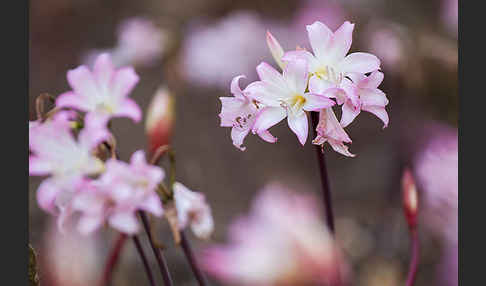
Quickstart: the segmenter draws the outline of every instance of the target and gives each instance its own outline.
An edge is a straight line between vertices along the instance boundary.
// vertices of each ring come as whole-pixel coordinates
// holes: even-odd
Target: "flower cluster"
[[[48,176],[40,185],[37,194],[38,205],[46,211],[59,216],[58,223],[61,230],[66,220],[75,212],[80,214],[78,229],[83,234],[91,233],[106,223],[123,233],[134,234],[139,230],[137,211],[145,211],[158,217],[164,216],[164,207],[157,191],[165,176],[164,171],[159,167],[147,163],[144,151],[140,150],[132,154],[129,164],[116,158],[113,134],[109,131],[109,121],[115,117],[127,117],[136,122],[141,120],[142,112],[137,103],[128,97],[140,78],[132,67],[114,68],[109,54],[102,54],[95,61],[93,72],[84,65],[67,72],[67,79],[73,90],[59,95],[56,100],[56,106],[45,119],[41,118],[29,123],[29,175]],[[207,238],[213,230],[211,212],[202,195],[184,188],[181,192],[176,190],[174,195],[169,198],[175,202],[177,215],[181,217],[180,230],[190,224],[197,236]],[[106,160],[101,159],[102,149],[111,149],[112,157]],[[181,188],[177,182],[173,189]]]
[[[346,21],[334,33],[324,24],[318,21],[306,27],[313,53],[300,48],[285,53],[279,42],[267,31],[267,43],[273,57],[283,71],[281,73],[265,62],[260,63],[256,68],[260,80],[250,83],[243,91],[238,84],[242,76],[235,77],[231,84],[232,97],[221,97],[222,107],[220,115],[222,127],[232,127],[231,136],[234,146],[244,151],[243,140],[250,131],[269,143],[274,143],[278,140],[267,130],[286,118],[289,127],[297,136],[302,146],[306,143],[308,135],[308,112],[320,112],[319,124],[316,128],[317,136],[312,143],[322,145],[327,141],[335,151],[347,156],[353,156],[344,143],[352,143],[344,128],[353,122],[362,110],[372,113],[382,120],[386,128],[389,120],[385,107],[388,103],[386,96],[378,87],[383,80],[383,74],[380,70],[380,60],[372,54],[360,52],[347,54],[351,47],[354,25]],[[342,106],[342,115],[339,122],[332,108],[336,104]]]
[[[202,266],[214,276],[229,284],[242,285],[338,285],[338,281],[342,282],[346,280],[347,267],[340,250],[333,238],[323,223],[313,196],[294,193],[276,184],[271,184],[264,189],[253,204],[250,215],[238,218],[230,227],[230,238],[231,242],[227,245],[215,245],[204,250],[201,257]]]

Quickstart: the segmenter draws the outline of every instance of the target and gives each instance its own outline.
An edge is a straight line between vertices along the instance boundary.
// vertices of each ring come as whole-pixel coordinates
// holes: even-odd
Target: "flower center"
[[[333,68],[327,65],[321,65],[314,73],[318,78],[330,81],[336,84],[340,84],[343,78],[342,73],[338,72]]]
[[[294,114],[298,114],[298,112],[301,112],[303,107],[306,102],[306,100],[304,96],[300,94],[296,94],[284,102],[284,105],[288,110]]]

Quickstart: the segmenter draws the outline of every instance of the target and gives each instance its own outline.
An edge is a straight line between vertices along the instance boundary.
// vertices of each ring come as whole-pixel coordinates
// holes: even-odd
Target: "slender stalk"
[[[180,232],[181,238],[181,246],[187,259],[194,274],[200,286],[205,286],[208,284],[207,283],[204,276],[202,272],[198,266],[196,261],[190,244],[184,232],[182,231]]]
[[[417,233],[416,229],[411,229],[410,231],[411,245],[411,259],[409,267],[409,271],[406,283],[406,286],[412,286],[414,283],[416,275],[418,269],[419,257],[419,242]]]
[[[152,272],[151,271],[149,264],[142,247],[139,239],[135,234],[132,238],[134,242],[138,252],[141,258],[151,286],[155,286],[155,284]]]
[[[159,248],[155,245],[150,229],[149,223],[146,214],[142,211],[138,211],[139,214],[141,218],[151,246],[154,253],[160,269],[163,278],[164,284],[166,286],[172,286],[173,284],[168,268],[167,264]]]
[[[101,286],[108,285],[109,285],[112,279],[113,272],[115,267],[117,263],[122,249],[127,237],[125,234],[121,233],[120,234],[114,246],[111,251],[110,255],[106,263],[102,279],[100,283]]]
[[[321,146],[315,145],[316,154],[319,166],[321,181],[321,186],[323,194],[323,201],[325,209],[327,225],[332,233],[335,234],[334,219],[333,210],[332,205],[331,192],[329,184],[329,181],[325,159],[325,155],[322,150]],[[319,112],[310,112],[311,114],[312,124],[314,132],[314,137],[318,135],[316,130],[319,120]]]

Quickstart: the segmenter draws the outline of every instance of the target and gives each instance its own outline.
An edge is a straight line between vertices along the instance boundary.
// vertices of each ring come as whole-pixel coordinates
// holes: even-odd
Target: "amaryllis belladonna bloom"
[[[293,193],[277,185],[270,185],[262,192],[254,203],[250,215],[239,218],[230,228],[230,243],[226,245],[218,245],[210,247],[203,252],[201,258],[202,266],[210,273],[226,283],[238,285],[334,285],[329,283],[334,283],[345,280],[345,265],[338,247],[322,221],[314,197]]]
[[[206,239],[210,236],[214,228],[214,224],[210,208],[205,200],[205,196],[200,193],[192,191],[179,182],[175,182],[173,186],[175,207],[177,212],[177,218],[180,231],[189,226],[190,226],[194,234],[199,238]]]
[[[61,111],[45,122],[29,128],[29,146],[32,153],[29,157],[29,175],[46,176],[51,176],[44,180],[39,187],[37,194],[38,203],[41,208],[52,213],[56,212],[56,201],[61,192],[75,193],[74,187],[84,176],[97,174],[103,171],[103,162],[92,154],[93,149],[106,137],[106,133],[98,129],[92,129],[89,125],[85,126],[76,139],[72,133],[71,128],[71,123],[75,116],[75,112]]]
[[[257,71],[261,81],[257,81],[250,84],[247,88],[250,97],[265,105],[258,114],[254,125],[252,131],[257,134],[267,130],[287,117],[287,121],[290,128],[297,136],[301,144],[304,145],[307,139],[308,133],[308,119],[305,111],[319,111],[320,109],[333,106],[335,102],[324,95],[306,92],[307,82],[308,77],[307,64],[305,60],[296,59],[287,63],[282,75],[268,64],[264,62],[257,66]]]
[[[102,127],[109,121],[111,117],[128,117],[132,119],[136,122],[140,121],[142,114],[140,109],[136,102],[127,97],[140,79],[132,67],[127,67],[115,69],[110,58],[109,54],[101,54],[96,60],[93,71],[91,71],[84,65],[68,71],[67,76],[69,84],[73,90],[62,94],[56,99],[56,106],[73,108],[87,113],[85,120],[87,124],[96,125]]]
[[[163,170],[159,167],[147,164],[144,151],[137,151],[131,157],[130,164],[114,159],[109,159],[106,163],[106,170],[98,180],[87,181],[82,191],[74,197],[72,204],[73,209],[82,213],[78,227],[81,233],[88,234],[94,231],[107,221],[111,227],[128,234],[132,234],[137,232],[139,228],[136,213],[137,210],[144,210],[154,215],[159,217],[163,215],[163,208],[159,197],[155,191],[158,183],[160,183],[164,176]]]
[[[221,127],[232,127],[231,136],[234,146],[243,151],[247,148],[242,146],[245,138],[253,127],[255,122],[257,112],[262,109],[261,108],[260,104],[248,96],[248,93],[245,89],[243,92],[239,86],[239,80],[245,76],[236,76],[231,83],[231,92],[234,97],[220,97],[222,105],[221,113],[219,115],[221,119]],[[267,130],[263,130],[257,133],[262,139],[270,143],[274,143],[278,140]]]
[[[352,142],[348,135],[338,121],[336,117],[332,108],[325,108],[320,111],[319,117],[319,121],[318,125],[316,129],[317,135],[315,139],[313,140],[313,144],[322,145],[327,142],[333,149],[335,151],[349,157],[353,157],[356,156],[348,151],[348,147],[344,144]]]

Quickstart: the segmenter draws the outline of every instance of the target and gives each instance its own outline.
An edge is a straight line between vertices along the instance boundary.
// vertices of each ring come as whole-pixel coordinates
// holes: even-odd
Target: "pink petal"
[[[283,61],[288,62],[294,61],[297,60],[306,60],[309,66],[310,70],[318,65],[318,62],[314,56],[310,52],[303,50],[293,50],[295,51],[290,51],[286,52],[282,58]]]
[[[114,68],[111,59],[110,55],[107,53],[103,53],[98,56],[95,62],[93,71],[95,79],[100,87],[102,86],[108,88],[112,77],[114,73]]]
[[[280,106],[280,95],[286,91],[282,91],[281,87],[282,86],[278,87],[268,82],[257,81],[248,85],[245,91],[248,92],[248,96],[253,99],[265,105],[272,106],[277,107],[275,106]]]
[[[136,102],[134,100],[127,98],[122,101],[120,106],[115,115],[121,117],[126,117],[131,118],[134,122],[138,122],[140,121],[142,116],[142,112],[140,108]]]
[[[109,217],[109,224],[114,228],[120,231],[121,232],[128,234],[135,234],[138,230],[138,222],[136,216],[131,212],[116,212]]]
[[[57,97],[55,102],[56,106],[56,107],[63,108],[61,107],[75,108],[82,111],[88,111],[92,108],[91,107],[88,100],[83,96],[72,91],[70,91],[62,94]]]
[[[45,179],[40,185],[37,191],[37,201],[39,206],[44,210],[50,213],[54,214],[54,209],[55,205],[54,203],[57,196],[60,192],[61,190],[57,185],[54,180],[49,178],[50,179]]]
[[[145,153],[143,150],[136,150],[132,155],[130,159],[130,164],[134,166],[143,166],[147,165],[147,163]]]
[[[258,132],[258,136],[265,141],[271,143],[275,143],[277,142],[277,138],[272,135],[268,130],[264,131],[263,131],[259,133]]]
[[[73,88],[74,92],[83,97],[95,97],[98,95],[98,91],[96,82],[90,70],[85,66],[80,66],[67,72],[67,78],[70,86]]]
[[[284,50],[274,36],[267,30],[266,40],[267,44],[268,47],[274,59],[281,69],[282,69],[286,68],[282,61],[282,58],[284,54]]]
[[[378,89],[362,89],[360,93],[361,101],[363,105],[372,106],[378,106],[382,107],[386,106],[389,102],[384,92]]]
[[[222,105],[221,110],[219,116],[221,120],[220,126],[223,127],[232,127],[234,123],[235,118],[238,116],[246,100],[244,101],[238,98],[234,97],[219,97],[220,100]]]
[[[374,55],[367,53],[358,52],[347,55],[344,59],[340,64],[340,70],[345,73],[353,72],[362,73],[366,73],[375,71],[379,69],[380,65],[380,60]]]
[[[288,63],[283,72],[283,76],[286,82],[288,87],[293,91],[297,93],[304,93],[307,86],[307,81],[308,71],[307,62],[304,60],[299,59],[299,60],[292,61]]]
[[[89,149],[93,149],[104,141],[109,139],[111,136],[111,134],[106,127],[108,117],[100,114],[91,112],[86,114],[85,121],[85,125],[79,134],[79,144]]]
[[[340,87],[344,90],[346,99],[345,100],[345,101],[349,100],[357,109],[360,105],[360,103],[359,90],[356,84],[345,78],[342,82]]]
[[[308,34],[309,40],[312,48],[317,58],[322,58],[327,56],[328,50],[330,43],[331,38],[333,34],[331,30],[324,24],[316,20],[312,25],[307,25],[306,27]]]
[[[163,209],[162,204],[159,197],[155,192],[153,195],[151,195],[140,204],[139,207],[140,208],[148,212],[149,212],[158,217],[162,216],[164,212]]]
[[[285,109],[281,107],[265,107],[257,114],[255,122],[253,127],[252,132],[258,134],[264,131],[277,124],[287,116],[287,113]]]
[[[52,172],[52,167],[50,162],[46,160],[43,160],[37,157],[33,156],[29,156],[29,175],[42,176],[47,175]]]
[[[113,76],[112,81],[111,90],[114,97],[122,98],[128,96],[128,95],[139,81],[139,77],[135,71],[132,67],[126,67],[117,70]]]
[[[81,234],[86,235],[90,234],[96,230],[101,227],[104,221],[104,216],[102,215],[83,215],[79,220],[78,226],[78,230]]]
[[[242,75],[240,75],[233,78],[230,86],[230,90],[233,95],[238,98],[244,99],[245,97],[239,85],[239,80],[242,78],[246,78],[246,76]]]
[[[339,60],[343,59],[350,49],[352,42],[352,36],[354,25],[347,21],[345,21],[334,33],[330,47],[327,53],[329,53],[328,58],[335,60]]]
[[[250,130],[249,128],[247,129],[242,129],[238,127],[233,127],[231,131],[231,138],[233,142],[233,145],[242,151],[246,151],[246,147],[242,147],[243,142],[245,138],[248,134]]]
[[[355,107],[350,101],[347,101],[342,107],[342,114],[340,123],[342,127],[346,127],[347,126],[359,115],[360,111],[360,109]]]
[[[343,142],[331,140],[328,140],[328,142],[334,151],[335,151],[343,155],[350,157],[355,157],[356,155],[349,152],[348,149],[349,147],[344,144]]]
[[[267,82],[282,88],[286,86],[284,79],[280,73],[271,66],[265,62],[261,62],[256,68],[258,74],[260,79],[263,81]]]
[[[330,107],[336,104],[335,103],[335,102],[324,95],[312,93],[305,93],[304,96],[306,100],[305,105],[304,103],[303,109],[307,111],[319,111],[324,108]]]
[[[384,107],[376,106],[363,106],[362,109],[371,113],[375,115],[382,120],[384,124],[383,128],[385,128],[388,126],[389,122],[389,118],[387,113]]]
[[[366,77],[359,82],[358,85],[360,88],[375,89],[381,84],[384,78],[384,74],[378,70],[373,72],[367,77]]]
[[[288,124],[290,129],[297,135],[299,142],[304,146],[308,135],[308,121],[307,116],[305,112],[301,112],[300,114],[296,116],[292,113],[289,113],[288,118]]]

